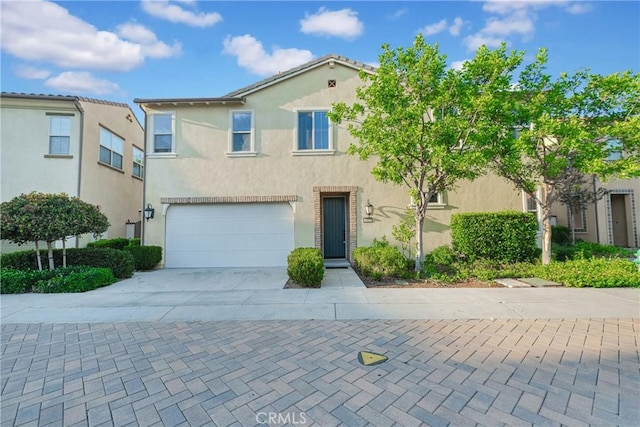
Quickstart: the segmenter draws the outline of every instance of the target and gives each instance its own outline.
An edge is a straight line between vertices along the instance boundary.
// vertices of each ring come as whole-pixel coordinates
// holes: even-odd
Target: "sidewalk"
[[[321,289],[282,289],[287,277],[281,270],[223,271],[211,272],[217,279],[213,282],[206,271],[161,270],[147,273],[137,273],[131,278],[102,289],[80,294],[39,294],[3,295],[1,299],[1,323],[84,323],[161,321],[265,320],[446,319],[631,318],[640,316],[640,289],[615,288],[611,289],[572,288],[400,289],[380,289],[366,288],[351,269],[328,270]]]

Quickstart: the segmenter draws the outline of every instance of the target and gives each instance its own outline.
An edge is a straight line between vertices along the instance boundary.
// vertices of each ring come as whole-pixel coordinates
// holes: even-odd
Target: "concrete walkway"
[[[41,294],[3,295],[1,299],[1,322],[6,323],[87,323],[106,322],[248,320],[297,320],[402,319],[527,319],[550,318],[628,318],[640,316],[640,289],[542,288],[431,289],[367,289],[351,269],[329,269],[320,289],[282,289],[287,279],[286,270],[279,268],[268,269],[162,270],[136,274],[131,278],[105,288],[79,294]]]

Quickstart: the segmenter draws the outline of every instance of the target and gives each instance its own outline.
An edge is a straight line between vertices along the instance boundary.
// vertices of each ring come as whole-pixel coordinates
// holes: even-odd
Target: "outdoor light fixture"
[[[155,211],[151,204],[152,203],[148,203],[145,209],[143,210],[144,216],[147,221],[150,219],[154,218],[154,211]]]
[[[367,200],[367,205],[366,203],[365,208],[366,218],[363,219],[364,222],[373,222],[372,214],[373,212],[373,205],[369,202],[371,201]]]

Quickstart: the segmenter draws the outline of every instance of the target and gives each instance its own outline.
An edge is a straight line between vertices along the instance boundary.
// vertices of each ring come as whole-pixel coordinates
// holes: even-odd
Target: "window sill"
[[[98,165],[102,166],[107,168],[118,172],[124,174],[124,171],[122,170],[105,163],[98,161]]]
[[[256,157],[258,153],[254,151],[247,151],[245,152],[227,152],[226,155],[228,157]]]
[[[427,207],[427,210],[438,210],[445,209],[447,205],[446,204],[430,203],[429,203]]]
[[[153,159],[158,158],[158,159],[169,158],[175,158],[177,157],[177,153],[173,152],[169,153],[149,153],[147,154],[147,158]]]
[[[45,153],[44,158],[48,158],[67,159],[72,159],[73,157],[73,155],[63,154],[46,154]]]
[[[131,175],[131,177],[137,180],[142,181],[143,181],[143,178],[139,177],[135,175]]]
[[[293,150],[292,153],[293,156],[331,156],[335,154],[335,150],[328,149],[326,150]]]

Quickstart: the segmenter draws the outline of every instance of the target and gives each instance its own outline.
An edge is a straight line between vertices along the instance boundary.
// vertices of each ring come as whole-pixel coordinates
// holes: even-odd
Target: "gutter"
[[[82,166],[83,160],[83,150],[84,128],[84,116],[85,112],[77,96],[74,101],[75,104],[80,113],[80,131],[79,138],[78,173],[77,197],[81,199]],[[76,236],[75,247],[78,248],[79,246],[79,236]]]
[[[144,154],[143,177],[143,193],[142,206],[140,206],[141,236],[141,246],[145,246],[146,234],[146,223],[143,211],[146,204],[147,171],[148,166],[147,157],[147,140],[148,118],[147,112],[145,110],[142,105],[138,104],[139,108],[143,111],[144,115],[144,123],[143,138]]]

